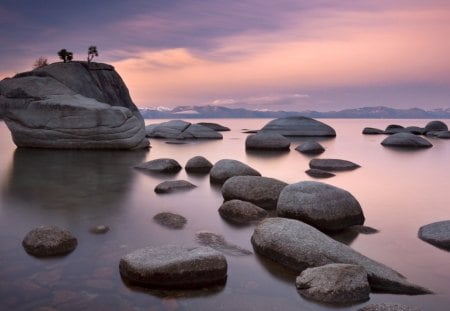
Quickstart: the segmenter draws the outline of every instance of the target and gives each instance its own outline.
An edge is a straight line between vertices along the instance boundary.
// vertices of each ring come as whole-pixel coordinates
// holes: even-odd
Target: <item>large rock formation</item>
[[[301,116],[295,116],[291,117],[279,118],[271,121],[262,128],[260,132],[269,133],[276,133],[280,134],[284,136],[301,137],[306,136],[316,136],[335,137],[336,133],[334,129],[327,125],[319,121],[309,118]]]
[[[12,78],[5,79],[0,82],[0,104],[4,109],[4,120],[11,131],[14,143],[19,147],[53,148],[62,149],[136,149],[148,147],[149,143],[145,136],[144,122],[137,108],[132,101],[126,86],[121,78],[111,65],[98,63],[70,62],[68,63],[56,63],[36,69],[32,71],[18,74]]]

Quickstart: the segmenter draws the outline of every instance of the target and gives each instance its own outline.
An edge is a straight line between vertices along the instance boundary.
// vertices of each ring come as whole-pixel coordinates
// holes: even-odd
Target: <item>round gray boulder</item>
[[[401,304],[385,303],[382,303],[378,304],[369,304],[357,310],[360,311],[420,311],[420,309],[413,307],[408,306]]]
[[[295,150],[305,154],[311,154],[315,155],[323,153],[325,150],[323,146],[319,143],[315,141],[307,141],[295,148]]]
[[[236,176],[228,179],[224,184],[222,188],[222,194],[225,200],[231,200],[236,199],[250,202],[264,209],[276,209],[278,198],[283,188],[287,186],[287,183],[272,178],[257,176]]]
[[[137,250],[121,258],[119,266],[121,277],[130,283],[143,286],[159,288],[199,288],[210,285],[218,284],[222,284],[226,281],[227,271],[227,263],[226,259],[220,252],[208,247],[163,246],[159,247],[150,247]]]
[[[186,166],[185,164],[185,169],[188,173],[192,173],[203,174],[209,173],[213,165],[210,161],[205,158],[201,156],[195,156],[187,161]]]
[[[422,137],[417,136],[411,133],[397,133],[390,136],[384,139],[381,144],[386,147],[393,147],[410,148],[414,149],[421,148],[429,148],[433,146],[431,143]]]
[[[218,210],[221,217],[231,222],[238,224],[245,224],[261,220],[267,216],[267,211],[251,203],[235,199],[223,203]]]
[[[400,125],[394,124],[392,124],[387,126],[384,132],[385,134],[389,134],[389,135],[402,132],[404,131],[404,127]]]
[[[165,181],[157,185],[154,190],[157,193],[168,193],[176,191],[180,191],[189,190],[194,188],[197,186],[185,180],[174,180],[172,181]]]
[[[349,304],[369,300],[370,288],[367,273],[362,266],[349,264],[329,264],[323,266],[305,269],[296,279],[296,286],[301,295],[309,299],[325,303],[340,304]]]
[[[22,244],[27,253],[37,257],[43,257],[63,255],[69,253],[75,249],[77,245],[77,240],[68,230],[53,226],[41,226],[30,231],[25,237],[22,242]]]
[[[312,159],[309,163],[310,168],[318,169],[328,171],[344,171],[353,170],[360,167],[359,165],[350,161],[338,159]]]
[[[326,124],[322,122],[309,118],[301,116],[295,116],[291,117],[279,118],[271,121],[264,126],[261,130],[261,132],[267,132],[276,133],[280,134],[284,136],[301,137],[306,136],[318,137],[322,136],[327,137],[335,137],[336,133],[334,129]]]
[[[420,239],[438,247],[443,249],[450,250],[450,221],[448,220],[446,221],[441,221],[433,223],[423,226],[419,229],[418,235]]]
[[[297,219],[324,231],[332,231],[341,230],[354,225],[362,225],[365,219],[360,205],[356,199],[347,191],[334,186],[323,183],[312,181],[304,181],[293,184],[287,186],[281,191],[277,206],[277,214],[281,217]]]
[[[168,212],[162,212],[157,214],[153,217],[153,218],[155,222],[161,225],[171,229],[182,229],[187,222],[186,218],[180,215]]]
[[[335,174],[319,169],[309,169],[305,171],[306,174],[312,177],[317,178],[327,178],[334,177],[335,175]]]
[[[159,158],[161,159],[157,159],[146,162],[139,165],[135,166],[136,169],[139,169],[152,172],[163,173],[176,173],[180,171],[182,167],[181,166],[176,160],[167,158]]]
[[[267,133],[261,132],[263,133],[259,133],[247,136],[245,144],[246,149],[265,150],[289,150],[290,146],[290,142],[287,138],[280,134],[276,133]]]
[[[210,181],[213,183],[222,184],[228,179],[234,176],[262,176],[259,172],[247,165],[239,161],[230,159],[223,159],[216,162],[210,171]]]
[[[425,128],[425,132],[432,132],[437,131],[435,132],[442,131],[448,131],[448,127],[445,123],[437,120],[428,122]]]
[[[373,135],[384,134],[384,131],[380,129],[369,127],[365,127],[362,132],[362,134],[369,135]]]

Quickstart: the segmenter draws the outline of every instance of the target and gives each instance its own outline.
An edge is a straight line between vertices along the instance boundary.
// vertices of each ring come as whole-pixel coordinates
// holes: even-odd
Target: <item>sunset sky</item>
[[[0,0],[0,79],[31,68],[34,61],[41,56],[52,62],[58,61],[56,52],[62,48],[74,51],[74,59],[85,60],[88,45],[97,45],[100,55],[96,60],[112,64],[125,81],[136,104],[141,107],[192,105],[220,105],[253,109],[298,110],[330,110],[381,105],[398,108],[418,107],[423,109],[450,108],[450,1],[446,0],[360,0],[356,1],[296,0],[263,1],[251,0],[229,1],[205,0],[100,1]]]

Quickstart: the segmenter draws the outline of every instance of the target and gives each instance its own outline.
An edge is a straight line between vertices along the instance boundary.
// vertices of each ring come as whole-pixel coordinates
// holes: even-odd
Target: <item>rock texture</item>
[[[310,168],[323,170],[328,171],[344,171],[353,170],[360,167],[359,165],[350,161],[338,159],[312,159],[309,164]]]
[[[240,224],[246,224],[257,221],[261,220],[267,216],[267,212],[263,209],[252,203],[235,199],[223,203],[218,210],[221,217],[233,223]]]
[[[215,163],[210,172],[210,181],[213,183],[223,184],[226,180],[234,176],[262,176],[259,172],[247,165],[239,161],[230,159],[223,159]]]
[[[186,218],[180,215],[168,212],[162,212],[157,214],[153,217],[154,221],[161,225],[171,229],[182,229],[187,222]]]
[[[250,251],[233,244],[226,241],[224,237],[218,234],[212,232],[204,231],[200,231],[196,233],[196,240],[199,244],[210,247],[225,254],[233,256],[243,256],[250,255],[253,253]]]
[[[418,234],[419,238],[431,244],[436,246],[450,251],[450,221],[449,220],[445,221],[441,221],[422,226],[419,230]]]
[[[188,190],[195,188],[197,186],[185,180],[174,180],[172,181],[165,181],[157,185],[154,190],[157,193],[171,193],[169,192]]]
[[[159,158],[161,159],[157,159],[146,162],[136,166],[134,167],[137,169],[153,172],[162,173],[176,173],[180,171],[182,167],[181,166],[176,160],[167,158]]]
[[[430,142],[423,138],[410,133],[397,133],[390,136],[384,139],[381,143],[383,146],[390,147],[413,148],[411,149],[425,148],[429,148],[433,146]]]
[[[185,170],[189,173],[205,174],[209,173],[213,165],[210,161],[205,158],[201,156],[196,156],[188,160],[185,166]]]
[[[312,181],[305,181],[286,186],[281,192],[278,200],[277,209],[277,214],[281,217],[297,219],[324,231],[332,231],[341,230],[354,225],[362,225],[365,219],[360,205],[356,199],[347,191],[334,186],[323,183]]]
[[[276,208],[279,196],[283,188],[287,186],[287,183],[272,178],[257,176],[236,176],[228,179],[223,185],[222,190],[222,194],[225,200],[230,200],[237,199],[250,202],[264,209],[274,209]]]
[[[306,154],[310,154],[315,155],[323,153],[325,150],[323,146],[319,143],[315,141],[306,141],[294,149],[302,153]]]
[[[413,295],[430,293],[430,291],[417,285],[410,283],[396,271],[382,264],[368,258],[345,245],[332,239],[311,226],[302,222],[296,220],[280,218],[267,218],[260,223],[256,228],[251,239],[253,245],[256,252],[294,271],[300,272],[309,267],[316,267],[334,263],[342,263],[360,265],[367,271],[371,289],[386,292],[400,294],[408,294]]]
[[[137,250],[121,258],[119,266],[121,276],[130,283],[145,286],[159,288],[200,288],[206,286],[225,282],[227,274],[227,262],[224,256],[220,253],[208,247],[161,246],[163,247],[150,247]]]
[[[310,118],[299,116],[295,116],[293,117],[279,118],[271,121],[262,128],[260,132],[266,132],[277,133],[286,136],[300,137],[307,136],[314,136],[335,137],[336,133],[334,129],[327,125],[319,121]]]
[[[246,149],[259,150],[289,150],[290,146],[290,142],[287,138],[280,134],[276,133],[267,133],[261,132],[263,133],[259,133],[247,136],[245,143]]]
[[[127,87],[112,66],[98,63],[74,62],[67,63],[56,63],[41,67],[32,71],[19,74],[10,79],[5,79],[0,82],[0,106],[4,106],[5,112],[4,119],[11,132],[14,143],[19,147],[51,148],[60,149],[136,149],[149,147],[149,143],[145,136],[144,122],[138,110],[131,100]]]
[[[437,131],[435,132],[444,131],[448,131],[448,127],[447,126],[444,122],[436,120],[435,121],[431,121],[426,124],[425,129],[425,133],[428,132],[432,132]]]
[[[301,295],[309,299],[325,303],[340,304],[349,304],[369,300],[370,290],[367,273],[362,266],[347,264],[329,264],[323,266],[305,269],[296,279],[296,286]]]
[[[369,135],[373,135],[384,134],[384,131],[380,129],[369,127],[367,127],[363,129],[362,134]]]
[[[22,244],[27,253],[37,257],[43,257],[63,255],[69,253],[75,249],[77,245],[77,239],[67,230],[54,226],[41,226],[30,231],[25,237],[22,242]]]
[[[400,304],[385,303],[382,303],[378,304],[369,304],[357,310],[359,311],[420,311],[420,309]]]
[[[147,137],[153,138],[176,139],[184,140],[185,139],[222,139],[223,137],[221,134],[207,126],[202,125],[198,124],[194,124],[181,120],[173,120],[165,122],[158,124],[154,124],[146,126],[145,129]]]
[[[388,125],[385,130],[384,133],[389,135],[397,133],[404,132],[404,127],[400,125],[394,124],[390,124],[392,125]]]
[[[306,174],[312,177],[317,178],[328,178],[333,177],[336,175],[334,174],[320,169],[316,169],[312,168],[314,169],[309,169],[305,171]]]

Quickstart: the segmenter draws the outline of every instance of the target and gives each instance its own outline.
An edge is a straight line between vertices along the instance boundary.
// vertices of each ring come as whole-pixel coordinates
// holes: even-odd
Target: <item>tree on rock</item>
[[[72,60],[73,58],[73,53],[68,51],[65,49],[61,49],[58,53],[58,55],[63,62],[65,63]]]
[[[48,65],[48,61],[47,58],[41,57],[40,57],[34,62],[33,67],[35,69],[46,66]]]
[[[89,64],[95,56],[96,58],[98,55],[97,47],[95,46],[90,46],[88,49],[88,55],[87,60]]]

